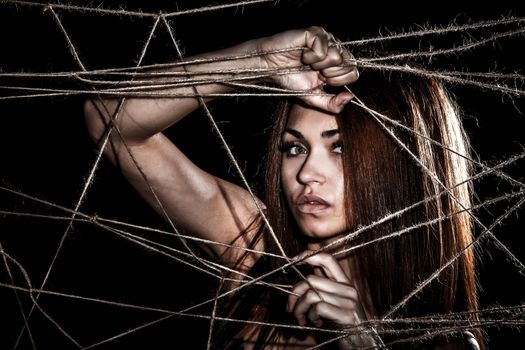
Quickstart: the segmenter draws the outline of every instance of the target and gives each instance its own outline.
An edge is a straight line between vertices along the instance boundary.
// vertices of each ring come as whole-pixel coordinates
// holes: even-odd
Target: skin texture
[[[329,254],[321,253],[311,256],[309,251],[305,251],[294,258],[314,267],[314,274],[308,275],[306,279],[293,286],[292,293],[288,298],[287,311],[293,313],[299,325],[303,326],[308,324],[312,324],[317,327],[322,327],[325,322],[329,321],[337,327],[357,326],[361,321],[368,319],[360,299],[359,293],[353,284],[348,272],[343,269],[339,261]],[[340,349],[352,349],[356,346],[365,347],[377,345],[374,335],[364,333],[341,339],[338,343]]]
[[[304,235],[326,241],[345,229],[342,170],[340,155],[342,148],[337,145],[338,134],[323,135],[323,132],[337,129],[334,114],[340,112],[353,96],[350,92],[328,95],[322,89],[325,84],[340,86],[352,83],[359,77],[355,65],[349,64],[351,54],[338,48],[332,35],[317,26],[306,29],[287,31],[273,36],[249,41],[222,51],[202,55],[194,58],[217,58],[254,52],[266,52],[298,47],[303,49],[265,55],[234,61],[224,61],[188,66],[186,70],[192,72],[220,70],[236,68],[245,69],[307,68],[292,74],[273,76],[265,80],[285,88],[320,94],[301,97],[303,105],[295,105],[287,126],[303,135],[284,133],[282,141],[297,143],[282,154],[283,188],[291,210]],[[203,171],[190,161],[162,132],[200,106],[198,100],[191,98],[155,99],[132,99],[126,99],[117,118],[113,116],[119,102],[115,100],[88,100],[85,105],[85,117],[89,132],[96,142],[102,140],[107,125],[112,119],[118,131],[111,134],[110,146],[105,149],[106,156],[117,165],[136,190],[166,219],[197,236],[213,241],[246,246],[251,238],[250,224],[257,213],[256,207],[246,190]],[[341,326],[354,325],[366,317],[359,301],[359,296],[348,275],[334,258],[325,253],[305,259],[303,263],[316,266],[316,273],[294,287],[288,306],[300,325],[308,323],[319,326],[327,319]],[[225,264],[236,262],[242,251],[210,244],[210,252],[222,257]],[[230,92],[233,87],[220,84],[197,85],[200,94]],[[246,269],[250,268],[258,257],[252,255],[243,262]],[[190,88],[177,88],[169,91],[175,93],[194,93]],[[145,182],[135,163],[139,164],[149,183]],[[254,248],[264,250],[263,242]],[[237,239],[244,232],[243,239]]]
[[[281,167],[282,186],[287,202],[296,221],[303,234],[320,239],[327,239],[338,233],[343,232],[346,226],[344,203],[344,181],[341,154],[343,150],[339,140],[338,129],[334,115],[296,104],[292,107],[286,129],[282,137],[282,144],[287,146],[283,151]]]
[[[340,86],[351,84],[359,77],[350,53],[340,49],[332,35],[318,26],[304,29],[287,31],[268,37],[248,41],[227,49],[190,58],[194,59],[221,58],[264,52],[269,54],[234,60],[220,60],[174,68],[172,70],[199,73],[203,81],[212,81],[216,78],[225,78],[225,73],[215,74],[209,72],[238,69],[263,71],[267,70],[294,69],[294,73],[254,79],[253,83],[268,82],[283,88],[311,93],[300,97],[301,103],[293,106],[287,124],[288,129],[294,131],[281,134],[283,146],[281,169],[282,190],[292,214],[302,234],[313,239],[309,249],[316,249],[337,237],[347,226],[343,204],[344,189],[341,153],[345,151],[337,143],[338,135],[331,131],[338,128],[334,118],[353,97],[351,93],[326,94],[323,89],[324,85]],[[210,241],[229,244],[233,242],[241,248],[249,245],[258,229],[252,225],[258,211],[253,199],[246,190],[200,169],[178,149],[175,143],[164,135],[163,131],[197,109],[202,102],[195,98],[148,99],[127,98],[122,105],[121,114],[113,116],[119,105],[118,100],[88,100],[85,104],[85,117],[88,130],[96,143],[103,141],[107,125],[111,123],[116,127],[110,135],[110,143],[104,152],[142,196],[162,217],[188,232]],[[354,285],[359,276],[352,276],[348,262],[323,253],[311,257],[307,250],[295,258],[302,263],[312,265],[314,273],[293,286],[286,308],[295,318],[298,325],[350,327],[375,316],[368,294],[362,295]],[[228,249],[221,245],[206,245],[210,253],[220,257],[225,265],[232,266],[242,258],[240,268],[249,270],[259,258],[259,254],[242,255],[242,249]],[[338,342],[341,349],[375,346],[378,339],[372,335],[363,332]],[[228,93],[235,87],[214,83],[195,86],[201,95]],[[278,339],[287,345],[278,348],[294,349],[316,344],[312,334],[305,339]],[[166,89],[167,93],[192,95],[196,92],[190,87]],[[240,334],[247,341],[243,347],[247,349],[258,339],[256,333]],[[263,239],[252,248],[265,250]],[[456,349],[452,343],[441,349]],[[162,82],[162,78],[155,78],[155,82]]]
[[[344,150],[340,142],[336,118],[334,114],[299,104],[295,104],[291,109],[286,127],[282,137],[282,151],[281,174],[282,188],[289,207],[302,234],[315,239],[316,242],[327,243],[344,231],[347,227],[344,203],[344,178],[341,155]],[[324,321],[328,320],[339,326],[347,326],[358,325],[366,316],[357,291],[351,280],[349,270],[344,271],[342,267],[349,265],[345,260],[337,261],[332,255],[321,253],[304,259],[310,251],[306,251],[295,258],[314,267],[314,273],[295,285],[288,300],[287,311],[292,313],[300,326],[323,326]],[[369,337],[356,337],[352,340],[358,345],[373,345],[373,340]],[[345,348],[346,343],[342,341],[340,347]]]

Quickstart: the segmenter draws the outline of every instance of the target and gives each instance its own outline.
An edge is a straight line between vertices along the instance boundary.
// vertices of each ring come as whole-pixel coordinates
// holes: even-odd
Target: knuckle
[[[317,278],[317,276],[312,274],[310,276],[309,274],[306,278],[307,282],[311,283],[315,283],[315,282]]]
[[[317,302],[313,307],[314,312],[318,315],[322,315],[325,308],[325,302]]]
[[[322,27],[318,26],[311,26],[307,28],[306,31],[316,35],[324,32],[324,29]]]
[[[342,317],[341,316],[340,322],[344,324],[353,324],[355,323],[355,319],[352,312],[345,312]]]
[[[328,59],[329,59],[331,64],[335,65],[339,65],[343,63],[343,57],[335,47],[331,47],[328,51],[328,55],[327,53]]]
[[[353,303],[357,297],[357,291],[355,287],[351,285],[347,284],[343,284],[346,286],[342,289],[343,291],[344,295],[347,299],[351,299]]]
[[[321,252],[315,255],[320,259],[327,259],[330,255],[328,253],[324,252]]]
[[[317,293],[313,290],[312,289],[308,290],[305,296],[305,301],[311,304],[311,303],[315,303],[315,302],[319,301],[319,297]]]
[[[301,324],[301,320],[305,318],[302,315],[302,314],[295,312],[294,311],[294,315],[295,319],[300,323],[298,324]]]

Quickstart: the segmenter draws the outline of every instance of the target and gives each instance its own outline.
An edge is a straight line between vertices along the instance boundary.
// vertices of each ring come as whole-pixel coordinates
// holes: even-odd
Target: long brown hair
[[[359,278],[356,282],[361,293],[369,297],[377,317],[383,316],[427,278],[472,242],[471,221],[464,209],[470,207],[470,186],[464,182],[470,175],[469,161],[444,148],[449,148],[465,156],[469,156],[469,146],[454,103],[443,87],[433,79],[397,74],[365,72],[352,87],[354,94],[370,108],[406,126],[414,132],[392,128],[398,139],[417,157],[418,162],[410,156],[366,110],[354,104],[349,104],[337,118],[344,149],[343,160],[345,183],[345,201],[349,232],[370,225],[389,214],[394,213],[419,202],[423,203],[365,231],[348,243],[349,247],[381,238],[388,234],[433,220],[431,224],[421,225],[398,236],[367,245],[350,253],[351,267]],[[476,288],[473,250],[468,249],[434,280],[396,312],[395,317],[414,317],[455,312],[477,310]],[[279,148],[282,133],[286,125],[291,103],[285,100],[276,114],[270,138],[266,162],[266,188],[264,199],[271,224],[288,256],[296,255],[305,248],[302,236],[298,230],[282,195],[280,173],[281,155]],[[250,305],[246,297],[235,304],[234,313],[242,313],[252,320],[283,323],[288,317],[284,311],[286,296],[270,289],[257,292],[258,298],[250,300],[257,304]],[[256,332],[258,339],[256,349],[277,339],[278,335],[286,337],[285,331],[277,332],[273,327],[245,327],[242,333]],[[280,268],[283,260],[265,257],[258,262],[255,270],[267,271]],[[259,238],[265,239],[266,251],[279,254],[276,245],[261,228]],[[290,283],[290,274],[275,274],[275,282]],[[259,303],[262,299],[283,304],[267,307]],[[482,343],[481,332],[474,330],[478,341]],[[477,321],[477,315],[472,312],[471,321]],[[442,145],[431,142],[426,137]]]
[[[411,317],[477,310],[474,251],[466,248],[472,243],[471,219],[465,209],[471,206],[471,189],[468,180],[471,172],[469,161],[460,155],[469,157],[469,145],[459,117],[458,109],[442,85],[432,79],[396,74],[385,76],[381,73],[366,72],[353,90],[366,106],[408,127],[411,131],[394,128],[387,122],[382,125],[360,106],[350,105],[338,119],[343,136],[346,210],[352,229],[368,225],[390,213],[394,213],[427,199],[423,204],[367,231],[350,244],[354,245],[373,240],[418,224],[432,221],[436,223],[418,227],[396,238],[384,240],[355,251],[352,261],[358,276],[362,276],[360,287],[370,298],[378,316],[384,315],[426,279],[460,252],[465,251],[432,282],[424,288],[397,313],[398,317]],[[399,140],[417,157],[417,161],[395,141],[385,128],[390,128]],[[476,329],[477,337],[481,344],[481,333]],[[472,316],[473,322],[478,316]]]

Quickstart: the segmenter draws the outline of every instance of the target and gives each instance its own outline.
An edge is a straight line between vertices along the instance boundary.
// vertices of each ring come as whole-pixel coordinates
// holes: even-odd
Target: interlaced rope
[[[0,90],[7,92],[0,100],[26,100],[58,96],[93,95],[101,101],[108,96],[120,98],[116,111],[101,111],[113,118],[100,144],[100,148],[74,207],[68,208],[6,186],[0,186],[0,191],[63,213],[55,215],[0,209],[0,215],[7,217],[32,218],[67,222],[67,226],[57,246],[42,282],[35,284],[26,268],[5,249],[0,234],[0,250],[8,282],[0,282],[0,287],[10,289],[14,292],[23,321],[13,348],[17,349],[23,336],[27,335],[33,349],[38,348],[30,326],[34,309],[40,313],[76,347],[83,349],[96,348],[147,328],[156,326],[173,317],[189,317],[208,320],[207,350],[213,345],[213,331],[216,321],[266,325],[286,329],[303,329],[330,334],[330,339],[311,348],[318,348],[353,334],[397,334],[399,340],[384,345],[416,341],[468,329],[501,326],[524,327],[525,304],[487,307],[478,310],[479,323],[473,325],[468,312],[410,318],[393,317],[396,312],[428,285],[465,252],[490,240],[521,274],[525,275],[525,266],[517,255],[495,236],[494,230],[525,203],[525,184],[504,172],[504,168],[514,164],[525,156],[523,151],[491,166],[449,148],[366,106],[357,96],[352,102],[365,110],[420,167],[422,171],[440,185],[442,193],[385,216],[307,255],[303,259],[328,250],[337,255],[343,255],[371,244],[400,236],[420,227],[431,225],[462,213],[469,215],[481,230],[473,242],[424,279],[404,298],[379,319],[368,320],[348,329],[335,329],[268,323],[222,317],[217,313],[218,305],[225,297],[254,284],[275,288],[284,293],[291,293],[292,285],[280,285],[268,282],[268,277],[292,269],[305,278],[295,267],[301,260],[294,261],[287,257],[264,212],[242,169],[204,98],[222,96],[234,97],[245,96],[270,97],[319,95],[313,91],[296,91],[250,83],[253,79],[295,73],[305,68],[297,67],[281,69],[231,69],[195,73],[187,70],[172,72],[166,69],[216,61],[235,60],[266,54],[258,52],[228,57],[186,60],[175,38],[173,26],[167,19],[180,16],[272,2],[268,0],[253,0],[165,13],[105,9],[64,4],[44,4],[26,1],[4,1],[0,6],[10,8],[40,7],[52,18],[62,34],[69,51],[79,70],[56,72],[0,72],[0,79],[9,79],[9,84],[0,83]],[[127,223],[82,212],[81,208],[93,182],[104,151],[112,137],[122,137],[114,121],[119,118],[126,98],[132,97],[197,97],[230,161],[253,200],[267,229],[280,251],[280,256],[232,244],[225,244],[182,234],[170,217],[127,145],[126,149],[153,195],[164,217],[170,223],[171,231]],[[52,290],[46,286],[66,241],[75,224],[86,223],[119,237],[144,249],[151,254],[158,254],[216,279],[219,285],[213,297],[178,310],[140,305]],[[519,70],[510,73],[449,71],[421,67],[410,62],[462,54],[510,37],[521,37],[525,33],[524,18],[510,16],[495,20],[402,32],[374,38],[341,42],[348,49],[376,45],[409,38],[435,37],[452,33],[466,33],[470,36],[462,42],[443,49],[420,49],[386,55],[359,56],[354,62],[361,68],[401,72],[438,79],[447,83],[494,91],[513,98],[522,98],[525,93],[523,89],[524,76]],[[135,66],[92,70],[85,66],[57,11],[152,19],[153,23]],[[159,318],[90,344],[82,344],[38,302],[42,295],[158,314]],[[472,163],[479,171],[464,181],[449,188],[440,182],[431,169],[426,168],[397,136],[397,130],[410,132]],[[256,278],[201,256],[193,251],[188,241],[231,248],[282,259],[281,267]],[[364,233],[440,196],[448,196],[459,204],[461,210],[428,220],[370,241],[349,247],[348,243]],[[466,207],[451,192],[455,187],[477,181],[491,175],[513,186],[514,190]],[[180,61],[167,64],[141,65],[154,35],[161,27],[168,34]],[[228,84],[242,89],[236,93],[201,94],[196,86],[211,83]],[[483,223],[475,214],[480,210],[507,202],[511,204],[489,224]],[[158,237],[175,237],[183,243],[183,251],[163,243]],[[60,88],[60,82],[69,79],[82,83],[73,88]],[[192,87],[192,93],[174,93],[165,91],[178,87]],[[221,287],[227,282],[236,282],[238,286],[224,292]],[[196,312],[203,305],[211,305],[210,315]],[[22,295],[28,295],[31,301],[29,311],[23,304]],[[51,83],[49,87],[38,86],[43,77]],[[490,34],[471,35],[475,31],[487,29]],[[23,277],[23,283],[16,283],[15,274]],[[290,48],[282,51],[302,49]]]

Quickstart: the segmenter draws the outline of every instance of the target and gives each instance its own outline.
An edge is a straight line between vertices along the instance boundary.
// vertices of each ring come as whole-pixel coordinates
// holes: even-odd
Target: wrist
[[[273,68],[268,60],[265,47],[266,37],[255,39],[249,41],[245,43],[244,52],[248,57],[246,59],[246,64],[249,68],[259,70],[260,72],[259,74],[255,73],[258,77],[252,81],[257,82],[274,82],[274,74],[267,72]]]

